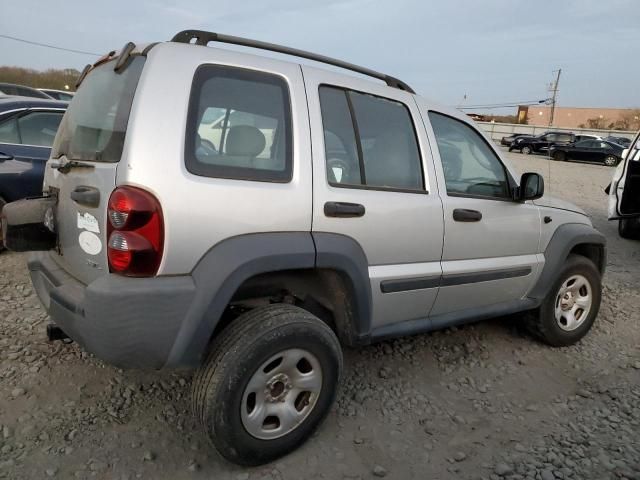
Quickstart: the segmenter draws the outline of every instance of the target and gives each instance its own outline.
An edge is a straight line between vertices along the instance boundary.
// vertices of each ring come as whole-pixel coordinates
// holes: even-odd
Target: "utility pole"
[[[556,104],[557,94],[559,90],[558,87],[562,69],[558,69],[556,79],[550,86],[550,92],[552,92],[552,96],[551,109],[549,121],[549,127],[551,127],[553,123]]]

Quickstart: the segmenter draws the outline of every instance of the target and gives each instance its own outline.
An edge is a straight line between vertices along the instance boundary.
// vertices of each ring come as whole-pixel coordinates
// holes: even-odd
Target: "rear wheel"
[[[604,160],[604,164],[607,166],[611,166],[612,167],[617,165],[618,163],[618,158],[612,155],[607,155]]]
[[[553,159],[557,161],[564,161],[566,160],[566,156],[565,152],[561,151],[557,151],[553,153]]]
[[[235,319],[215,340],[209,357],[193,380],[193,409],[197,420],[220,454],[230,461],[244,465],[261,465],[291,452],[307,439],[328,413],[335,398],[342,366],[342,354],[338,338],[327,325],[309,312],[290,305],[279,304],[255,309]]]
[[[618,225],[618,231],[621,238],[629,239],[640,240],[640,218],[625,218],[619,220]]]
[[[531,147],[527,146],[525,146],[521,148],[521,153],[527,155],[532,153],[532,151]]]
[[[555,347],[571,345],[582,339],[591,329],[599,310],[601,299],[601,282],[600,273],[594,264],[588,258],[578,255],[570,255],[564,265],[561,272],[538,311],[529,319],[529,327],[533,334],[546,343]]]

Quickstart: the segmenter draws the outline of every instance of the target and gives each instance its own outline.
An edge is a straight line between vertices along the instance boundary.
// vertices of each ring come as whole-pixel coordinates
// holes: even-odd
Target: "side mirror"
[[[520,201],[533,200],[543,197],[544,192],[544,180],[542,176],[536,173],[528,172],[522,175],[519,188],[517,190],[516,200]]]

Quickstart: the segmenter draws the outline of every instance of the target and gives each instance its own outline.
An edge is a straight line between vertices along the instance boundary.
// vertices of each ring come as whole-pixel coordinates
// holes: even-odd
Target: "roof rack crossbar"
[[[406,83],[394,77],[363,67],[322,55],[316,54],[302,50],[265,42],[233,36],[198,30],[185,30],[176,34],[171,41],[181,43],[191,43],[195,39],[195,44],[205,46],[210,42],[218,42],[232,44],[254,48],[271,51],[303,58],[339,67],[382,80],[389,86],[412,93],[416,92]]]

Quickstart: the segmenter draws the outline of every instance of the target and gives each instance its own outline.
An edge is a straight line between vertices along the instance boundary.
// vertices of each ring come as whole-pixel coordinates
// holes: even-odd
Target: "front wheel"
[[[532,153],[532,151],[531,147],[527,146],[525,146],[521,148],[521,153],[527,155]]]
[[[599,310],[601,299],[601,278],[600,273],[594,264],[588,258],[578,255],[570,255],[566,261],[560,274],[550,290],[538,311],[529,320],[530,329],[539,339],[554,347],[573,345],[582,339],[591,329]]]
[[[197,420],[220,454],[228,460],[241,465],[260,465],[276,459],[294,450],[308,438],[328,413],[334,401],[342,368],[342,352],[336,335],[326,324],[305,310],[289,305],[279,304],[255,309],[235,319],[215,340],[209,358],[193,380],[193,409]]]
[[[618,163],[618,158],[612,155],[607,155],[604,160],[604,164],[607,166],[613,167],[617,165]]]

